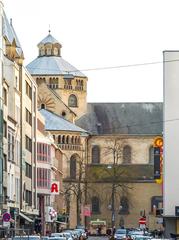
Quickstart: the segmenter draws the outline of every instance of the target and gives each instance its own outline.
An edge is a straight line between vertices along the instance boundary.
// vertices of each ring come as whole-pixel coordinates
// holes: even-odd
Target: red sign
[[[59,192],[58,185],[57,183],[52,183],[51,188],[51,193],[58,193]]]
[[[5,222],[9,222],[11,218],[11,217],[10,213],[7,212],[3,214],[3,221]]]
[[[140,218],[139,220],[139,224],[146,224],[146,218]]]
[[[85,205],[83,208],[83,215],[85,216],[89,216],[90,218],[91,214],[91,210],[90,205]]]

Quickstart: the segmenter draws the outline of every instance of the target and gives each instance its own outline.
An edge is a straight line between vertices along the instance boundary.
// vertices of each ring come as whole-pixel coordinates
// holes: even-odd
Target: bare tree
[[[90,169],[88,175],[88,180],[91,184],[88,185],[94,186],[93,194],[95,192],[95,188],[94,183],[97,183],[102,182],[106,183],[103,188],[103,190],[101,186],[100,192],[100,198],[101,200],[104,196],[104,201],[109,203],[109,207],[111,211],[111,224],[113,228],[115,226],[116,216],[115,217],[117,205],[116,207],[116,205],[117,199],[121,198],[122,200],[122,197],[128,199],[129,193],[129,189],[131,189],[131,186],[127,183],[130,177],[128,171],[121,165],[124,153],[124,147],[127,146],[127,142],[122,139],[116,138],[105,142],[107,143],[104,147],[105,151],[103,152],[104,156],[102,157],[108,156],[112,156],[112,161],[107,163],[92,167],[90,176]],[[132,156],[127,156],[127,151],[126,154],[126,160]],[[111,192],[111,194],[101,194],[107,192]],[[121,211],[120,206],[118,206],[118,211]],[[98,171],[94,171],[95,167],[99,170]],[[126,208],[129,203],[126,202]],[[122,205],[125,202],[123,201]]]

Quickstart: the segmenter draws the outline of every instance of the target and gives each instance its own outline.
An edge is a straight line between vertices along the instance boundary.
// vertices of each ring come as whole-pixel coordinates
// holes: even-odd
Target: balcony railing
[[[83,86],[75,86],[75,90],[82,91],[83,90]]]
[[[73,89],[72,85],[69,85],[65,84],[64,87],[64,89],[67,89],[72,90]]]
[[[58,84],[48,84],[48,87],[52,89],[58,89],[58,87],[59,89]]]
[[[74,151],[72,150],[79,151],[81,150],[81,145],[79,144],[58,144],[59,147],[63,150],[71,150]]]

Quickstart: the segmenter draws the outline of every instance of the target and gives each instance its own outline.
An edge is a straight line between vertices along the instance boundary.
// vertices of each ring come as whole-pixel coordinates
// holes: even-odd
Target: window
[[[69,96],[68,102],[68,106],[71,107],[77,107],[77,97],[73,94]]]
[[[149,164],[154,164],[154,149],[152,145],[149,149]]]
[[[47,48],[47,55],[51,55],[51,48]]]
[[[16,140],[15,144],[16,148],[15,146],[16,152],[16,156],[15,161],[18,166],[20,165],[20,141]]]
[[[15,190],[16,202],[19,203],[20,201],[20,179],[16,178],[15,179]]]
[[[46,108],[45,104],[41,104],[41,109],[46,109]]]
[[[7,188],[5,187],[3,187],[3,203],[6,204],[7,204]]]
[[[92,163],[95,164],[99,164],[100,162],[100,150],[99,146],[93,146],[92,151]]]
[[[49,85],[48,86],[53,89],[57,89],[58,87],[58,78],[57,78],[53,77],[55,78],[50,78],[49,81]]]
[[[122,215],[129,214],[129,205],[127,197],[123,197],[125,196],[121,197],[120,201],[120,205],[119,214],[124,214]]]
[[[75,156],[72,156],[70,160],[70,178],[75,179],[76,179],[76,160]]]
[[[125,145],[127,146],[124,146],[123,151],[123,163],[126,164],[131,163],[131,147],[129,145]]]
[[[26,134],[26,149],[30,152],[32,152],[32,141]]]
[[[5,154],[3,154],[3,170],[6,171],[7,171],[7,155]]]
[[[4,105],[8,106],[7,105],[7,91],[4,87],[3,90],[3,95]]]
[[[59,135],[58,138],[58,144],[62,143],[61,142],[61,135]]]
[[[26,94],[31,100],[32,98],[32,89],[30,85],[29,85],[27,81],[26,82]]]
[[[10,128],[8,128],[8,161],[14,162],[14,146],[15,142],[14,135],[14,130]]]
[[[29,206],[32,206],[32,192],[27,190],[25,192],[25,202],[28,203]]]
[[[51,150],[50,145],[42,143],[37,143],[37,161],[44,162],[50,162],[51,154]]]
[[[100,212],[100,205],[99,198],[95,196],[96,197],[92,197],[92,213],[95,214],[99,214]]]
[[[37,187],[42,188],[44,188],[49,189],[50,187],[51,175],[51,171],[50,169],[42,168],[37,168]]]
[[[3,137],[7,138],[7,123],[4,119],[3,124]]]
[[[32,115],[28,110],[26,107],[26,122],[30,123],[28,124],[32,126]]]
[[[25,172],[26,177],[31,178],[32,178],[32,166],[26,162],[25,164],[26,168],[26,174]]]
[[[19,89],[19,80],[17,76],[15,76],[15,86],[18,91]]]

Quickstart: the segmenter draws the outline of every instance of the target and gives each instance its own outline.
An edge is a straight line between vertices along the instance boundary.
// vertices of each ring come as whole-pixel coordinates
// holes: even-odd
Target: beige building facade
[[[162,134],[162,103],[91,103],[87,104],[86,98],[87,94],[87,77],[67,62],[61,56],[61,44],[50,34],[38,44],[39,52],[39,56],[35,60],[28,64],[27,68],[38,85],[38,106],[47,121],[45,125],[46,130],[50,131],[63,154],[63,175],[64,188],[78,186],[79,192],[84,194],[64,194],[69,197],[65,201],[66,212],[69,216],[69,227],[74,228],[80,222],[89,226],[90,220],[99,218],[107,221],[107,225],[111,227],[111,222],[110,199],[104,201],[102,192],[110,198],[111,191],[112,177],[107,183],[105,178],[99,174],[99,168],[103,168],[113,167],[114,159],[112,144],[117,141],[119,146],[117,151],[118,167],[128,172],[128,178],[119,179],[118,184],[129,185],[133,186],[128,191],[130,198],[126,198],[121,200],[123,196],[119,193],[115,204],[119,207],[122,214],[118,214],[116,208],[116,226],[119,226],[119,219],[127,227],[137,227],[141,214],[146,216],[147,220],[147,226],[153,229],[158,227],[152,205],[158,206],[162,201],[162,193],[161,186],[155,183],[153,176],[153,141],[156,136]],[[82,209],[86,204],[91,206],[92,216],[85,218]],[[85,167],[85,173],[80,179],[80,164],[82,162]],[[85,194],[84,187],[88,186],[89,183],[90,187]],[[86,168],[91,170],[89,177],[86,173]],[[100,191],[107,185],[108,191]],[[97,189],[98,195],[94,195],[95,191],[89,189]],[[139,201],[142,193],[143,202]],[[67,123],[73,124],[73,127],[68,125]],[[96,166],[98,169],[94,175]],[[82,128],[77,130],[76,127]],[[94,209],[98,207],[98,211]]]

